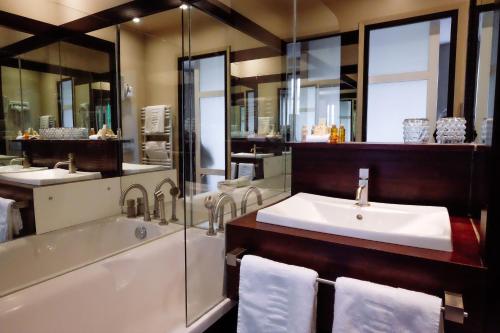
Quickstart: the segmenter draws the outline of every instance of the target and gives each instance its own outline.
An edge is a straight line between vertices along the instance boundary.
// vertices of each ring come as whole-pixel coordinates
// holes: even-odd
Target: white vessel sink
[[[0,179],[31,185],[49,185],[65,183],[79,181],[97,179],[101,178],[101,174],[98,172],[82,172],[78,171],[72,175],[66,169],[57,169],[49,169],[45,170],[21,173],[0,174]]]
[[[138,164],[126,163],[122,163],[122,170],[124,175],[139,174],[137,173],[151,172],[156,171],[167,170],[168,168],[164,166],[160,165],[152,165]]]
[[[231,155],[232,157],[247,158],[261,158],[272,157],[275,155],[271,153],[256,153],[258,154],[241,152],[239,153],[232,153]]]
[[[257,216],[257,221],[272,224],[295,228],[363,239],[450,252],[452,251],[451,228],[450,221],[447,209],[442,207],[403,205],[389,204],[370,202],[370,206],[364,207],[357,206],[354,200],[341,199],[303,193],[299,193],[275,205],[259,210]]]
[[[12,173],[27,172],[37,171],[41,170],[45,170],[48,168],[44,167],[35,167],[23,168],[22,165],[8,165],[6,166],[0,166],[0,174]]]

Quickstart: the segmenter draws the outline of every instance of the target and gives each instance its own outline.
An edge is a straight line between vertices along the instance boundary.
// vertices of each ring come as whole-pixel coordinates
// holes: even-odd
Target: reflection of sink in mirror
[[[271,157],[275,155],[271,153],[256,153],[258,154],[241,152],[239,153],[233,153],[232,152],[231,157],[248,158],[262,158]]]
[[[354,200],[341,199],[304,193],[300,193],[273,206],[260,210],[257,216],[257,221],[289,227],[389,243],[452,252],[450,219],[446,208],[442,207],[403,205],[370,202],[370,206],[364,207],[357,206]]]
[[[0,165],[8,165],[12,159],[19,157],[20,156],[3,155],[0,154]]]
[[[21,165],[8,165],[6,166],[0,166],[0,174],[8,173],[12,173],[27,172],[38,171],[48,169],[45,167],[35,167],[23,168],[23,166]]]
[[[123,175],[128,175],[146,172],[151,172],[155,171],[168,170],[168,168],[164,166],[158,165],[132,164],[134,163],[122,163],[122,167]]]
[[[78,171],[71,175],[66,169],[49,169],[47,170],[29,172],[4,174],[0,175],[0,179],[30,185],[49,185],[73,182],[78,181],[97,179],[101,178],[101,173],[97,172],[84,172]]]

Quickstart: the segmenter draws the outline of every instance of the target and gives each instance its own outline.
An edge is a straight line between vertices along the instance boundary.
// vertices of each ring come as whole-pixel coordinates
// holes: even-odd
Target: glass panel
[[[437,119],[448,116],[453,110],[448,110],[448,105],[454,101],[448,101],[448,81],[450,69],[451,17],[443,19],[369,30],[369,48],[368,89],[366,98],[367,118],[363,120],[366,124],[366,142],[403,142],[403,120],[409,118],[427,118],[429,122],[429,131],[433,133]]]
[[[369,88],[370,92],[368,96],[368,114],[367,121],[369,125],[367,129],[367,142],[403,142],[403,137],[402,124],[404,119],[409,118],[426,118],[426,112],[427,81],[421,81],[414,81],[376,84],[370,84]],[[410,99],[413,103],[407,103]]]
[[[495,98],[496,76],[496,70],[499,50],[498,46],[500,18],[500,11],[494,11],[482,12],[480,15],[478,35],[478,41],[479,45],[478,50],[477,75],[476,84],[475,109],[475,134],[477,135],[476,142],[491,145],[492,141],[494,105]]]
[[[200,99],[200,113],[201,151],[201,168],[220,169],[225,170],[225,97],[205,97]]]
[[[199,60],[200,74],[200,92],[219,91],[223,91],[225,88],[225,71],[224,56],[219,56],[215,57],[204,58]]]

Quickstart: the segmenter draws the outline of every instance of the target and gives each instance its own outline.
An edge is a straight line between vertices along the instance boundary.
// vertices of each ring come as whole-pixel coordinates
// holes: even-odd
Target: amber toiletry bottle
[[[345,127],[342,125],[340,125],[339,130],[339,137],[338,141],[341,143],[345,143],[345,132],[346,134]]]
[[[336,144],[338,141],[338,130],[336,126],[337,125],[332,125],[329,139],[329,143],[334,144]]]

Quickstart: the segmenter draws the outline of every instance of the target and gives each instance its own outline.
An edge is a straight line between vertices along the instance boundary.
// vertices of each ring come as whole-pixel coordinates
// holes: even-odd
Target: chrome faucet
[[[155,194],[160,191],[162,186],[167,183],[171,186],[169,194],[170,193],[172,201],[172,206],[171,217],[168,222],[174,222],[179,220],[176,216],[176,212],[177,198],[179,194],[179,189],[172,180],[168,177],[165,178],[156,185],[154,192]],[[154,218],[159,218],[161,215],[161,207],[159,207],[159,201],[155,195],[153,214]]]
[[[227,202],[228,203],[230,204],[231,214],[231,218],[235,218],[237,215],[237,208],[236,203],[232,196],[226,193],[221,193],[219,196],[215,206],[214,217],[214,222],[216,222],[217,218],[219,219],[219,223],[217,231],[222,232],[224,231],[224,206]]]
[[[358,202],[356,204],[361,207],[369,206],[368,197],[368,193],[369,173],[369,169],[365,168],[361,168],[360,170],[359,168],[359,174],[358,187],[356,191],[356,199],[354,199]]]
[[[128,193],[129,192],[133,189],[138,189],[142,194],[144,206],[144,221],[151,221],[150,213],[149,208],[149,204],[147,191],[142,185],[138,184],[131,184],[126,190],[122,192],[119,202],[119,206],[123,207],[125,203],[125,199]]]
[[[68,154],[68,160],[66,161],[57,162],[54,166],[54,169],[56,169],[64,165],[68,166],[68,171],[71,175],[72,174],[76,173],[77,170],[75,160],[74,155],[75,154],[72,153]]]
[[[242,215],[246,214],[247,208],[247,202],[249,197],[251,193],[255,193],[257,198],[257,202],[260,207],[263,204],[262,195],[260,191],[257,187],[254,186],[250,186],[244,194],[241,201],[241,208],[240,206],[241,211],[241,215]]]
[[[13,165],[17,163],[20,163],[24,169],[30,168],[31,166],[28,156],[27,156],[26,152],[23,151],[22,153],[23,157],[11,159],[9,163],[11,165]]]

